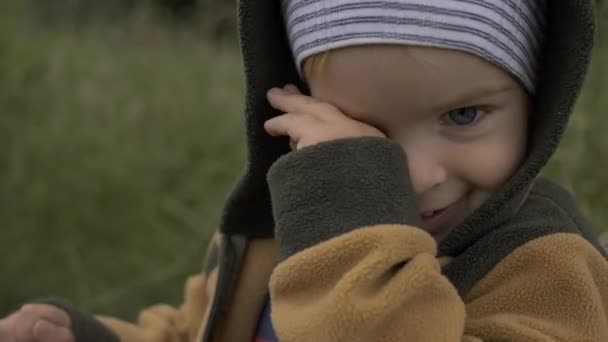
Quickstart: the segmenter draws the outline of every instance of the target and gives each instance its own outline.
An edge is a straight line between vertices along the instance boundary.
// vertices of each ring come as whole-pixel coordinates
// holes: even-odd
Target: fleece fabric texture
[[[343,234],[357,228],[379,223],[408,224],[416,225],[420,223],[418,212],[409,180],[405,157],[399,145],[380,138],[338,140],[286,155],[275,163],[268,174],[276,224],[276,238],[280,241],[281,259],[286,258],[299,251]]]
[[[436,247],[433,238],[416,227],[385,225],[378,225],[359,229],[299,253],[280,264],[271,277],[272,319],[280,341],[300,342],[309,341],[592,341],[608,340],[608,324],[606,319],[608,272],[605,259],[577,234],[553,234],[528,242],[499,263],[462,298],[449,280],[441,274],[440,267],[434,256]],[[321,265],[320,260],[332,260]]]
[[[530,119],[530,144],[525,162],[505,185],[438,245],[431,236],[416,227],[418,219],[412,203],[404,160],[391,142],[374,139],[349,139],[321,144],[290,153],[287,139],[269,137],[262,124],[277,113],[265,99],[267,89],[293,82],[305,90],[298,77],[281,17],[279,0],[239,0],[238,20],[246,83],[245,115],[248,149],[247,166],[225,204],[219,230],[212,241],[203,271],[188,281],[183,302],[180,306],[158,305],[143,310],[137,322],[129,323],[115,318],[92,316],[54,301],[71,315],[77,341],[112,341],[117,335],[121,342],[138,341],[251,341],[267,295],[271,292],[273,325],[280,341],[604,341],[608,340],[608,264],[571,195],[560,187],[537,176],[556,149],[580,91],[590,59],[594,35],[594,8],[592,0],[547,0],[548,32],[534,112]]]

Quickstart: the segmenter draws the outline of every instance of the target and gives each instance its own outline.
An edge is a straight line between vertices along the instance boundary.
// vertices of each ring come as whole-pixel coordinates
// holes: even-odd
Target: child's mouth
[[[424,212],[421,213],[421,217],[424,229],[428,232],[434,235],[440,232],[447,226],[450,221],[454,211],[455,202],[445,207],[437,210]]]
[[[423,220],[424,219],[429,219],[439,214],[445,210],[445,208],[441,209],[429,212],[422,213]]]

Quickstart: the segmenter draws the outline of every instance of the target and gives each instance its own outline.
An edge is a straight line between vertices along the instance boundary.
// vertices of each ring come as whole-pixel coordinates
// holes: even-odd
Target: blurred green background
[[[115,0],[106,2],[77,0],[4,0],[0,5],[0,195],[0,316],[9,312],[28,299],[53,295],[64,297],[93,312],[111,314],[132,319],[140,308],[158,302],[178,303],[186,275],[199,271],[207,240],[217,224],[221,206],[244,162],[244,135],[241,114],[243,94],[241,67],[234,29],[234,8],[232,2],[204,0]],[[545,173],[574,192],[598,231],[608,230],[608,141],[605,137],[608,125],[608,31],[602,26],[588,82],[562,146]],[[602,25],[608,27],[608,17],[604,9]]]

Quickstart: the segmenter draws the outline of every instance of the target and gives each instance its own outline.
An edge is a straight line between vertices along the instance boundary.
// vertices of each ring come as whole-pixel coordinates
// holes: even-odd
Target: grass
[[[186,274],[199,271],[206,242],[217,223],[222,203],[244,160],[243,129],[239,114],[242,100],[240,63],[234,48],[204,45],[190,37],[171,37],[165,32],[137,32],[122,38],[119,32],[91,32],[56,32],[48,34],[22,32],[5,40],[0,53],[0,107],[4,110],[0,125],[0,222],[0,249],[3,253],[0,312],[6,312],[28,299],[52,294],[68,298],[90,310],[132,317],[134,309],[153,301],[177,302]]]
[[[180,34],[157,27],[43,31],[21,23],[8,9],[2,13],[0,35],[0,146],[2,152],[0,160],[0,249],[3,253],[0,289],[0,314],[9,312],[19,304],[32,298],[53,295],[68,298],[87,310],[132,318],[143,306],[158,302],[178,303],[185,275],[199,271],[207,239],[217,224],[221,205],[244,161],[243,130],[240,114],[243,94],[240,62],[233,43],[223,46],[205,43],[187,34]],[[604,37],[599,46],[587,85],[563,144],[547,170],[547,174],[563,183],[574,192],[599,231],[608,227],[608,189],[608,141],[603,136],[608,127],[606,87],[608,83],[608,46]]]

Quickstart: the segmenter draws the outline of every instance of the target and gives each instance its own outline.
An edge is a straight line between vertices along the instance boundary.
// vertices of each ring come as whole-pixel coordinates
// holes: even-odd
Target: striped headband
[[[535,93],[541,54],[546,27],[545,8],[546,0],[399,0],[395,1],[315,0],[281,0],[287,34],[298,70],[301,75],[301,65],[305,58],[321,52],[342,47],[367,44],[403,44],[454,49],[475,54],[499,66],[514,76],[531,95]]]

